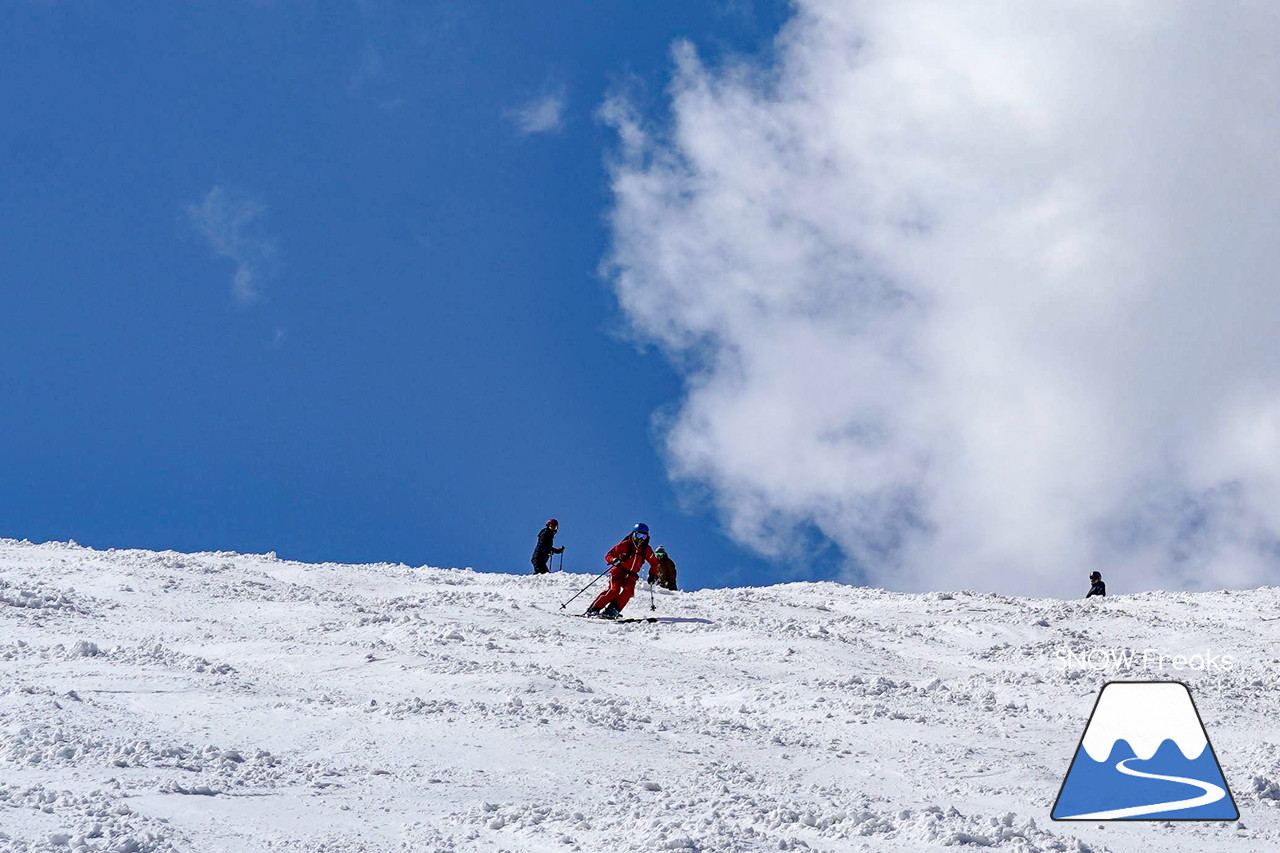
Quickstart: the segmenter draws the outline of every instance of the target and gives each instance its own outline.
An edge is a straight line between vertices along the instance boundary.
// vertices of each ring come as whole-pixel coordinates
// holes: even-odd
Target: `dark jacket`
[[[564,547],[554,547],[554,540],[557,530],[549,527],[545,527],[539,532],[537,542],[531,559],[538,564],[546,560],[553,554],[563,553]]]
[[[1101,580],[1093,582],[1093,583],[1086,597],[1086,598],[1091,597],[1096,595],[1104,597],[1106,596],[1106,590],[1105,583]]]
[[[676,564],[665,553],[657,556],[658,562],[657,567],[650,570],[648,578],[649,583],[655,583],[664,588],[676,591]]]

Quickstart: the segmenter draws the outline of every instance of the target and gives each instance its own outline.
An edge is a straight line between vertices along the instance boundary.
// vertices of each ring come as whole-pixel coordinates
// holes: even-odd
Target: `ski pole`
[[[562,572],[564,571],[563,566],[563,551],[561,551],[560,555],[559,571]]]
[[[656,611],[656,606],[654,602],[654,581],[650,578],[648,585],[649,585],[651,600],[651,611]]]
[[[608,573],[614,566],[611,565],[593,579],[572,597],[560,605],[561,609],[566,609],[567,604],[571,602],[584,592],[591,586],[601,577]]]

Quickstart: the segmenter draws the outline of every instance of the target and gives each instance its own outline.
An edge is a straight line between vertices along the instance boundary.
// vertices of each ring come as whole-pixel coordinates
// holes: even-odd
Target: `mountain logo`
[[[1055,820],[1179,820],[1232,821],[1240,816],[1187,685],[1176,681],[1106,682],[1098,698],[1050,815]]]

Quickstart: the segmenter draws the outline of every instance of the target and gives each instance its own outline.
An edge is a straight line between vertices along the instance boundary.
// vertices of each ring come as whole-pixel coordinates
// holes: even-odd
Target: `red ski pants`
[[[610,586],[596,598],[590,607],[594,610],[602,610],[611,604],[619,610],[623,610],[633,596],[638,574],[626,570],[620,567],[615,567],[610,570]]]

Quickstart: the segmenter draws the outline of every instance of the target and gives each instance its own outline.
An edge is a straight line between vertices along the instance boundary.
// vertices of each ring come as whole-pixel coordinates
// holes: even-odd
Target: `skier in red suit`
[[[653,571],[657,569],[659,562],[649,544],[649,530],[645,523],[636,523],[629,535],[610,550],[605,557],[610,566],[610,586],[596,598],[585,614],[612,619],[618,618],[634,593],[634,588],[643,564],[647,562]]]

